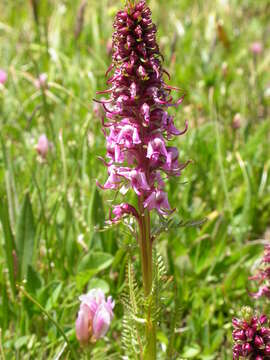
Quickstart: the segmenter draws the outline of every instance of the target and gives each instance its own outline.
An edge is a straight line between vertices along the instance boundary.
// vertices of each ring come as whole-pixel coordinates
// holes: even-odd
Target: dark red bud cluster
[[[258,360],[263,360],[270,359],[270,334],[269,323],[268,318],[264,315],[258,316],[254,315],[249,318],[241,319],[233,318],[232,323],[234,328],[233,333],[233,339],[235,343],[233,350],[233,360],[243,359]]]

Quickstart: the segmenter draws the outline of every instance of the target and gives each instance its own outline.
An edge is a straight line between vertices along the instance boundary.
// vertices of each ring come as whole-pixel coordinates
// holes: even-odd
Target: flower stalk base
[[[140,217],[139,221],[140,227],[140,234],[139,238],[140,248],[141,262],[143,278],[143,285],[145,298],[146,308],[145,310],[146,324],[145,330],[146,344],[144,351],[143,358],[145,360],[156,360],[156,329],[155,322],[153,321],[151,312],[152,306],[152,294],[153,272],[152,245],[151,233],[150,228],[150,215],[149,211],[143,209],[143,201],[139,200]]]

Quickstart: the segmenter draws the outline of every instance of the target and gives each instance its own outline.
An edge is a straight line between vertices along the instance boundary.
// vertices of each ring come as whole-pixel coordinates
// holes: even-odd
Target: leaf
[[[16,350],[18,350],[22,348],[22,347],[26,347],[29,342],[30,338],[30,337],[31,336],[28,335],[20,337],[16,340],[14,345]]]
[[[1,299],[0,316],[1,326],[3,330],[4,333],[9,326],[10,315],[9,306],[9,300],[8,296],[7,287],[6,281],[2,282],[4,283],[0,283],[1,295]],[[0,280],[3,281],[3,279]]]
[[[104,226],[105,220],[105,215],[102,198],[99,193],[97,187],[95,187],[92,193],[91,199],[90,202],[89,215],[90,219],[90,223],[92,227],[97,227],[101,230]]]
[[[190,346],[186,346],[184,349],[184,351],[183,358],[186,359],[195,358],[199,353],[200,355],[201,350],[199,346],[195,344],[194,344]]]
[[[46,310],[49,311],[56,306],[60,295],[62,291],[63,285],[61,282],[54,290],[52,293],[52,294],[48,300],[45,307]]]
[[[42,282],[41,278],[38,273],[34,269],[31,265],[28,266],[27,277],[27,290],[32,293],[34,293],[42,286]]]
[[[16,254],[16,248],[14,238],[11,230],[9,216],[7,203],[5,199],[2,199],[2,203],[0,207],[0,220],[2,224],[4,236],[5,245],[4,247],[6,255],[6,259],[9,273],[10,282],[12,289],[14,295],[16,292],[16,286],[15,281],[16,275],[15,273],[14,254]]]
[[[35,238],[35,229],[34,218],[31,204],[28,192],[25,196],[22,207],[21,208],[17,225],[16,238],[16,242],[18,251],[20,270],[20,276],[22,280],[26,276],[28,267],[32,262],[33,253]]]
[[[89,281],[88,285],[88,289],[101,289],[105,294],[109,293],[110,288],[107,282],[101,279],[97,278],[93,278]]]
[[[215,331],[211,337],[211,353],[218,350],[219,349],[221,345],[224,340],[224,330],[222,329]]]
[[[102,252],[91,252],[85,256],[80,263],[78,267],[78,271],[81,271],[87,269],[87,270],[91,269],[96,271],[97,272],[101,271],[105,269],[111,265],[113,261],[113,257],[111,254]]]
[[[77,286],[80,287],[85,285],[89,280],[93,276],[109,267],[112,263],[113,261],[113,257],[111,254],[102,252],[91,252],[84,257],[78,267],[78,275],[76,276]]]

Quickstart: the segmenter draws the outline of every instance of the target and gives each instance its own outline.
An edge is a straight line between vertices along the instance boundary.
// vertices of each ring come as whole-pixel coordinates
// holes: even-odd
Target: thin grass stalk
[[[58,323],[41,304],[28,293],[23,286],[20,286],[18,285],[19,290],[23,293],[23,295],[27,298],[40,309],[40,310],[54,325],[60,333],[61,334],[71,353],[71,358],[75,360],[77,357],[72,346],[72,345],[69,340],[61,326]]]

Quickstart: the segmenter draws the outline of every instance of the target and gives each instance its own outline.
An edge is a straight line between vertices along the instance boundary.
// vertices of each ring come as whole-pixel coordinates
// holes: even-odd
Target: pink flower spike
[[[42,134],[39,138],[36,146],[36,150],[40,156],[44,159],[46,158],[49,151],[52,146],[52,145],[48,140],[47,136],[44,134]]]
[[[81,345],[86,345],[90,342],[94,342],[103,337],[104,337],[108,330],[111,322],[113,318],[113,314],[114,302],[111,297],[108,297],[107,302],[104,293],[101,289],[92,289],[86,294],[79,297],[80,302],[81,300],[80,309],[76,321],[76,336]]]
[[[35,80],[35,86],[37,89],[44,88],[47,86],[48,75],[45,73],[43,73],[39,75],[38,79]]]
[[[2,69],[0,69],[0,84],[4,85],[6,83],[7,79],[7,73]]]
[[[186,165],[179,162],[178,158],[179,154],[177,150],[166,145],[173,137],[182,135],[186,132],[188,127],[186,122],[184,130],[180,131],[175,127],[174,119],[167,111],[169,107],[180,105],[184,98],[183,96],[175,102],[171,94],[173,90],[180,90],[167,85],[164,80],[164,74],[168,74],[162,65],[164,59],[159,49],[156,38],[157,29],[151,18],[151,11],[145,0],[127,1],[123,10],[117,12],[114,22],[114,31],[112,43],[112,64],[105,75],[111,73],[107,82],[109,89],[98,94],[107,94],[107,100],[100,100],[105,111],[102,124],[107,143],[107,157],[109,161],[109,177],[103,188],[119,191],[120,196],[125,196],[127,189],[131,187],[149,209],[156,209],[161,215],[169,215],[171,211],[164,189],[165,185],[160,173],[166,173],[166,177],[181,176],[181,171]],[[126,214],[121,204],[113,208],[114,220],[110,222],[117,221]],[[138,212],[140,217],[143,210],[140,208]],[[114,172],[110,171],[111,166],[115,167]]]
[[[257,41],[257,42],[252,43],[250,47],[251,52],[256,55],[257,55],[261,54],[263,50],[263,46],[262,43]]]
[[[255,299],[258,299],[262,297],[270,298],[270,288],[269,284],[270,276],[270,269],[269,265],[270,259],[270,246],[266,245],[264,249],[264,254],[259,267],[258,271],[253,275],[249,277],[249,280],[253,281],[257,281],[259,286],[258,291],[254,293],[250,293],[249,295]]]

